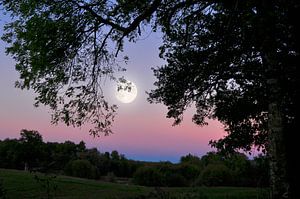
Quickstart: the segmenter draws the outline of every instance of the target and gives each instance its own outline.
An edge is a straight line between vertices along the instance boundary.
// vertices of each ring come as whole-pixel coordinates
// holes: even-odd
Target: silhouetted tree
[[[77,145],[77,149],[80,153],[81,152],[86,150],[86,146],[84,141],[79,141],[81,142]]]
[[[154,69],[154,73],[158,80],[155,84],[157,88],[150,93],[150,102],[164,103],[168,108],[167,117],[175,118],[174,124],[179,124],[182,119],[183,112],[193,103],[196,107],[196,113],[193,118],[195,124],[206,125],[206,118],[219,119],[225,126],[228,136],[210,143],[221,151],[232,152],[237,149],[251,150],[253,145],[268,151],[270,163],[271,190],[273,198],[288,197],[291,189],[287,171],[287,142],[293,138],[288,136],[293,126],[295,126],[297,85],[296,68],[299,51],[296,44],[296,25],[292,19],[300,5],[295,1],[249,1],[245,2],[237,1],[225,1],[209,3],[204,1],[198,2],[188,1],[192,4],[183,1],[181,8],[178,2],[170,3],[159,18],[164,36],[164,44],[161,48],[161,57],[166,58],[167,65]]]
[[[120,158],[118,151],[115,150],[111,152],[111,159],[114,160],[119,160]]]
[[[181,121],[183,112],[190,105],[195,103],[197,111],[193,119],[198,125],[204,125],[206,117],[217,119],[224,124],[229,134],[223,139],[211,144],[216,147],[231,152],[236,149],[250,150],[253,145],[267,149],[270,162],[273,198],[281,198],[288,190],[286,150],[287,133],[295,123],[296,98],[297,88],[296,67],[299,54],[299,45],[296,45],[296,24],[294,20],[299,9],[299,2],[294,0],[288,1],[279,0],[271,1],[266,0],[234,1],[163,0],[123,1],[84,1],[72,0],[68,1],[0,0],[4,7],[12,13],[16,20],[6,26],[6,33],[2,38],[12,45],[6,51],[12,54],[17,62],[16,68],[20,73],[20,80],[16,85],[21,88],[33,88],[37,94],[36,104],[46,104],[55,111],[53,122],[62,121],[69,125],[79,126],[89,120],[96,126],[90,132],[96,136],[100,130],[107,134],[111,132],[110,127],[114,118],[115,106],[109,106],[104,99],[102,90],[99,84],[105,74],[114,79],[112,74],[115,63],[115,56],[122,49],[124,38],[135,41],[145,25],[152,24],[155,31],[160,27],[163,34],[164,43],[161,47],[160,56],[166,60],[166,65],[153,71],[158,80],[155,84],[157,88],[150,93],[150,101],[164,103],[169,109],[167,116],[175,118],[175,125]],[[114,44],[114,50],[110,50]]]
[[[21,155],[25,165],[25,170],[33,169],[32,168],[33,166],[37,166],[41,159],[43,154],[42,155],[43,149],[42,151],[43,144],[43,140],[41,135],[38,131],[22,129],[20,135],[21,135],[20,142],[21,144],[19,149],[22,155]]]
[[[219,153],[213,152],[208,152],[207,154],[201,157],[201,161],[206,167],[209,164],[218,164],[223,162],[224,161],[224,157],[221,157],[223,156]]]
[[[200,168],[202,166],[201,159],[197,156],[189,154],[185,156],[182,156],[180,159],[180,163],[190,163],[194,164],[199,165]]]

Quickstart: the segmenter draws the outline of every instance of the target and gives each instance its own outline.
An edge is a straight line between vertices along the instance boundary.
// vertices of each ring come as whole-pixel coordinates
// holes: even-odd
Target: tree
[[[111,152],[111,156],[110,154],[112,160],[119,160],[120,159],[120,155],[119,155],[118,151],[115,150]]]
[[[55,148],[53,156],[56,167],[61,168],[63,168],[69,161],[74,160],[77,158],[77,154],[79,147],[74,142],[70,141],[65,141],[64,143],[58,144],[55,147]]]
[[[86,146],[84,141],[80,141],[80,142],[77,146],[77,150],[81,152],[82,152],[86,150]]]
[[[279,198],[288,197],[290,186],[287,171],[287,165],[286,148],[289,137],[287,136],[291,128],[295,124],[297,83],[296,68],[299,51],[296,45],[296,39],[295,24],[291,19],[299,5],[293,1],[288,2],[282,1],[267,1],[227,2],[222,3],[214,3],[207,6],[199,3],[184,7],[184,9],[171,9],[161,17],[160,22],[164,28],[164,44],[161,48],[161,56],[165,58],[168,64],[153,71],[158,80],[155,84],[157,88],[150,93],[149,101],[164,103],[169,109],[167,116],[175,118],[175,124],[181,123],[183,111],[192,104],[195,104],[197,111],[193,118],[194,122],[200,125],[206,125],[205,118],[219,119],[225,126],[228,134],[225,138],[210,143],[222,151],[232,152],[237,149],[243,149],[249,152],[253,145],[268,151],[271,167],[271,185],[273,198]]]
[[[22,129],[20,135],[21,135],[20,140],[19,140],[21,144],[19,150],[21,151],[21,155],[25,165],[25,170],[32,169],[32,167],[37,165],[39,161],[43,158],[43,149],[42,151],[43,144],[43,140],[41,135],[38,131]]]
[[[151,23],[153,30],[161,29],[164,39],[160,55],[168,63],[164,66],[154,69],[154,73],[157,78],[156,89],[150,92],[148,101],[163,103],[168,107],[167,117],[173,117],[176,125],[180,123],[183,113],[191,104],[195,104],[197,110],[193,120],[200,125],[206,125],[205,118],[219,119],[225,126],[229,136],[210,143],[221,150],[232,152],[237,149],[250,150],[253,145],[268,151],[270,162],[273,198],[280,198],[287,194],[290,181],[287,177],[287,166],[286,151],[292,150],[286,147],[289,138],[288,133],[295,125],[297,83],[296,68],[300,49],[296,43],[296,14],[299,8],[299,2],[278,0],[272,1],[262,0],[236,1],[164,0],[137,0],[133,1],[123,0],[114,1],[74,0],[69,1],[1,0],[3,6],[17,19],[6,26],[6,33],[2,38],[11,45],[6,49],[17,61],[16,69],[20,72],[20,80],[16,85],[21,88],[31,88],[37,93],[36,104],[45,104],[54,110],[53,121],[57,122],[61,120],[70,125],[79,126],[90,120],[96,127],[89,132],[96,135],[101,131],[109,135],[116,107],[107,105],[100,84],[105,74],[115,80],[114,73],[115,57],[122,48],[124,39],[135,42],[144,26]]]
[[[201,159],[197,156],[191,154],[187,154],[189,155],[183,156],[180,158],[180,163],[189,163],[197,165],[200,167],[202,166],[202,164]]]

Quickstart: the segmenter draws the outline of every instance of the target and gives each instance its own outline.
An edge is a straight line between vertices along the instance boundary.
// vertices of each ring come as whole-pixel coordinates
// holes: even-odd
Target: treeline
[[[137,170],[134,174],[133,179],[135,183],[147,186],[173,186],[177,187],[184,186],[244,186],[265,187],[269,185],[268,164],[266,157],[262,156],[255,157],[253,160],[249,160],[246,155],[239,153],[234,154],[226,157],[214,152],[209,152],[200,158],[189,154],[189,155],[182,157],[180,163],[177,164],[173,164],[169,162],[163,162],[153,165],[145,165]]]
[[[176,164],[169,162],[146,162],[130,160],[116,151],[100,153],[96,148],[87,149],[83,140],[78,144],[68,141],[63,143],[51,142],[43,142],[42,136],[36,131],[22,130],[20,139],[6,139],[0,142],[0,168],[17,169],[44,172],[48,172],[92,179],[107,179],[112,181],[117,177],[125,178],[136,184],[148,186],[241,186],[259,186],[261,187],[268,186],[268,163],[265,156],[259,156],[250,161],[243,153],[236,153],[229,156],[224,156],[214,152],[210,152],[200,158],[189,154],[181,158],[180,163]]]
[[[112,172],[115,176],[126,177],[131,177],[137,169],[138,163],[135,161],[126,159],[125,156],[120,154],[116,151],[101,153],[95,148],[87,149],[84,142],[82,140],[79,144],[69,141],[65,141],[64,143],[50,142],[43,142],[42,136],[36,131],[21,130],[21,137],[18,139],[6,139],[0,142],[0,167],[4,168],[37,171],[57,173],[86,178],[96,179],[106,175]]]

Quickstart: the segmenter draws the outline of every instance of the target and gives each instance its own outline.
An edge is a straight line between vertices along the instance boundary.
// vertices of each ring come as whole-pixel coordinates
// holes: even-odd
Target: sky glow
[[[165,63],[158,57],[159,52],[158,48],[161,42],[161,36],[157,33],[146,32],[143,37],[134,44],[125,44],[124,55],[128,55],[130,59],[128,64],[124,65],[127,69],[127,71],[117,75],[125,77],[135,83],[139,90],[135,100],[131,103],[125,104],[118,101],[115,96],[115,92],[116,84],[108,81],[104,84],[107,100],[112,104],[117,104],[119,107],[117,117],[113,127],[114,134],[104,137],[94,138],[88,134],[88,126],[78,128],[66,127],[63,123],[56,126],[50,124],[51,112],[47,107],[42,107],[36,108],[33,106],[35,94],[31,91],[24,90],[24,91],[14,88],[14,83],[18,78],[18,74],[13,67],[15,63],[11,57],[5,54],[5,43],[0,40],[0,139],[11,138],[19,138],[20,129],[37,130],[42,134],[44,140],[53,142],[55,141],[62,142],[69,140],[78,143],[83,140],[88,147],[97,147],[101,152],[108,151],[117,150],[128,158],[141,160],[156,161],[168,161],[177,162],[181,156],[189,153],[201,156],[207,152],[212,150],[208,144],[209,141],[223,137],[225,134],[222,125],[216,121],[209,121],[209,125],[204,127],[200,127],[192,123],[191,119],[194,109],[192,108],[185,113],[184,120],[181,125],[172,127],[173,120],[165,117],[167,110],[162,104],[150,104],[146,101],[147,96],[145,92],[154,88],[153,84],[155,80],[151,67],[156,67]],[[0,16],[0,35],[3,35],[3,24],[9,19],[1,13]]]

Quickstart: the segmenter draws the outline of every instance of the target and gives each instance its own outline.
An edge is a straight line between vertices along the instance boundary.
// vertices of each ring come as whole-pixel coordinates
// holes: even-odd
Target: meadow
[[[0,169],[0,179],[2,186],[0,192],[4,193],[6,198],[15,199],[51,198],[70,199],[118,199],[116,198],[127,199],[131,198],[134,199],[150,198],[171,199],[189,198],[208,199],[263,199],[267,198],[268,194],[266,189],[241,187],[203,187],[157,188],[106,182],[97,180],[92,180],[63,176],[56,176],[55,178],[47,177],[42,174],[36,174],[23,171],[15,170]],[[34,177],[38,175],[38,179]]]

